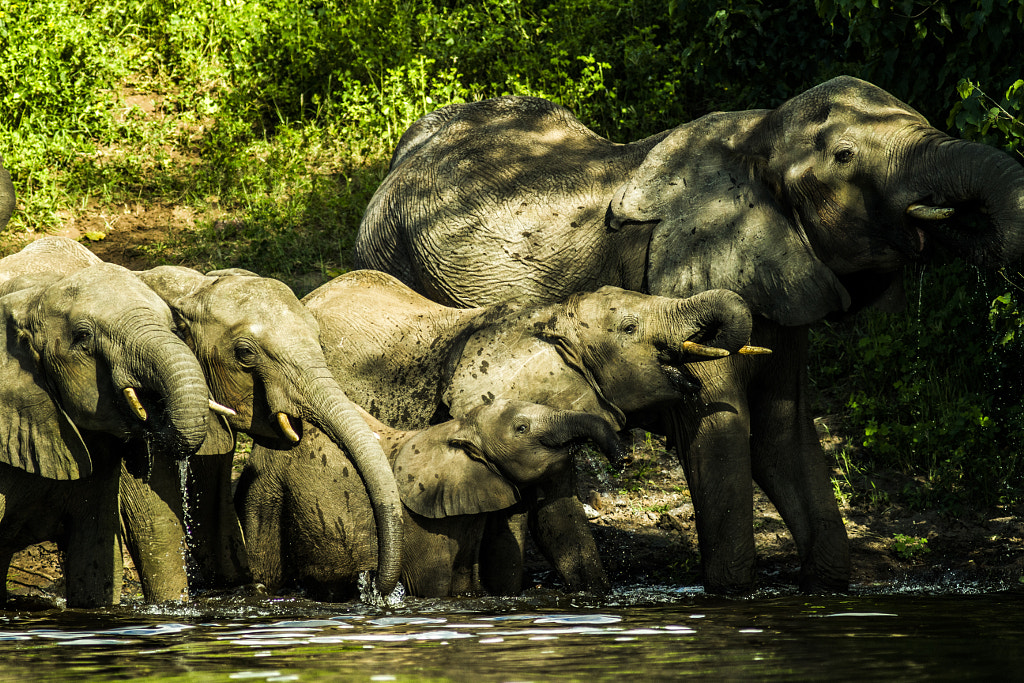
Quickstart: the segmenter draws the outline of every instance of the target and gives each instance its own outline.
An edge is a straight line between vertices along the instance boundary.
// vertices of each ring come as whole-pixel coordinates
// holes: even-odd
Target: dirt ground
[[[1024,584],[1024,509],[973,510],[954,515],[913,511],[900,504],[900,492],[914,481],[897,473],[875,472],[859,481],[843,482],[841,508],[850,540],[854,586],[897,585],[902,583],[946,585],[967,580],[1014,587]],[[673,454],[664,451],[664,443],[634,431],[634,461],[618,476],[609,475],[599,464],[581,463],[580,498],[586,502],[605,566],[614,584],[694,584],[698,581],[699,559],[692,506],[682,471]],[[79,239],[94,231],[106,235],[101,241],[83,241],[103,259],[136,269],[153,266],[143,247],[164,237],[170,227],[191,225],[197,218],[173,206],[124,206],[115,210],[90,207],[66,218],[61,234]],[[774,507],[759,490],[753,500],[759,581],[764,585],[793,586],[799,568],[794,543]],[[50,600],[62,593],[61,571],[53,544],[41,544],[16,554],[7,580],[10,595]],[[841,428],[820,417],[825,451],[843,447]],[[553,583],[553,574],[536,554],[531,554],[529,567],[534,581],[541,585]],[[128,557],[124,596],[136,600],[142,592]]]

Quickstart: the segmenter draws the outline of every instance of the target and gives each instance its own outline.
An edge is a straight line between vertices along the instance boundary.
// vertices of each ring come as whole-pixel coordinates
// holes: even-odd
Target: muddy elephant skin
[[[366,414],[392,464],[405,508],[405,522],[402,582],[410,595],[437,597],[478,593],[489,589],[481,581],[478,563],[521,563],[518,551],[503,557],[484,557],[489,550],[482,545],[488,515],[511,510],[523,503],[520,492],[535,481],[558,476],[571,466],[570,446],[590,439],[615,459],[623,450],[614,430],[598,416],[515,401],[498,400],[472,409],[466,416],[420,430],[393,430]],[[270,587],[299,586],[321,599],[344,600],[354,595],[359,572],[376,566],[376,541],[370,506],[356,471],[343,451],[308,424],[304,440],[287,451],[255,446],[238,483],[237,502],[243,519],[254,579]]]
[[[769,495],[794,537],[801,562],[801,586],[807,590],[845,590],[851,577],[848,542],[807,406],[807,326],[830,314],[856,311],[898,285],[901,266],[924,257],[931,243],[941,243],[973,262],[990,266],[1014,262],[1024,250],[1024,168],[1007,154],[992,147],[952,138],[931,126],[918,112],[878,87],[855,78],[839,77],[803,92],[774,109],[714,113],[636,142],[619,145],[594,134],[563,107],[541,99],[512,97],[448,106],[421,118],[402,136],[387,175],[367,207],[355,245],[355,266],[386,271],[432,299],[451,306],[474,307],[512,300],[548,302],[607,284],[673,298],[720,287],[740,294],[756,313],[752,343],[777,350],[771,357],[733,357],[702,366],[701,400],[669,410],[662,420],[684,467],[693,496],[705,587],[718,591],[748,590],[756,579],[751,500],[753,479]]]

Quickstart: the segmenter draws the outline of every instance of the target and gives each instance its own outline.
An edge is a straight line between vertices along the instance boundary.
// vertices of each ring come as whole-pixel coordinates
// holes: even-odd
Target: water
[[[127,606],[104,610],[0,611],[0,680],[118,680],[136,678],[200,681],[417,680],[489,681],[714,679],[833,680],[943,680],[1019,678],[1024,658],[1024,590],[939,593],[920,588],[877,594],[864,590],[849,596],[815,597],[767,593],[744,599],[711,598],[695,588],[656,587],[622,590],[603,600],[543,591],[515,599],[406,600],[394,609],[382,609],[359,603],[327,604],[292,598],[218,598],[177,607]]]

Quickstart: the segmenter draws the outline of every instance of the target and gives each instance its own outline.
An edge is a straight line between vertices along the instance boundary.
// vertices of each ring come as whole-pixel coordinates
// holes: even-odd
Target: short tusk
[[[712,358],[718,358],[730,355],[729,350],[704,345],[689,341],[685,341],[682,346],[684,351],[696,355]]]
[[[922,220],[934,221],[947,219],[955,213],[955,209],[948,207],[937,207],[920,204],[912,204],[907,208],[906,213],[910,216]]]
[[[278,412],[276,415],[278,426],[282,432],[288,439],[294,443],[298,443],[300,438],[291,425],[288,415],[283,412]]]
[[[128,404],[132,411],[141,421],[145,422],[148,416],[147,412],[139,400],[133,388],[128,387],[123,390],[123,394]]]
[[[212,399],[209,399],[209,407],[211,411],[218,414],[231,417],[237,416],[237,412],[234,410],[217,402]]]
[[[750,355],[756,355],[771,354],[772,350],[765,347],[746,345],[737,350],[739,354]]]

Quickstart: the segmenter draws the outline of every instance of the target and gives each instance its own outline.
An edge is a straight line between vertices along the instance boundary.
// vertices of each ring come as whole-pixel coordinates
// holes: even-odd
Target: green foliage
[[[301,292],[345,268],[357,224],[402,132],[422,114],[447,104],[508,94],[545,96],[563,104],[600,133],[620,142],[652,134],[711,111],[770,107],[829,77],[845,72],[879,84],[957,135],[1021,153],[1024,82],[1018,37],[1024,33],[1024,0],[781,0],[110,0],[7,0],[0,4],[0,148],[19,192],[19,208],[9,231],[54,228],[87,205],[116,208],[127,202],[184,207],[198,219],[146,248],[153,259],[205,267],[240,266],[283,278]],[[1019,502],[1022,488],[1021,329],[1024,319],[1017,273],[992,278],[962,266],[943,265],[909,281],[912,305],[905,316],[862,315],[851,324],[824,326],[815,333],[812,376],[833,410],[841,410],[859,448],[876,463],[914,473],[924,484],[908,494],[920,504]],[[649,474],[640,461],[627,485],[643,487]],[[846,453],[849,468],[863,468],[856,453]]]
[[[911,305],[901,314],[866,312],[847,324],[822,325],[815,333],[815,375],[819,386],[829,386],[834,401],[844,401],[847,424],[872,463],[923,477],[923,486],[904,492],[908,502],[921,506],[1004,503],[1017,499],[1024,488],[1024,425],[1021,419],[1024,397],[1012,389],[1020,380],[1021,341],[1016,333],[1021,322],[1013,293],[992,294],[1008,284],[997,275],[983,273],[961,263],[950,263],[905,279]]]
[[[926,538],[916,537],[898,533],[893,535],[894,542],[893,547],[897,555],[902,559],[906,561],[912,561],[931,551],[927,546],[928,541]]]

